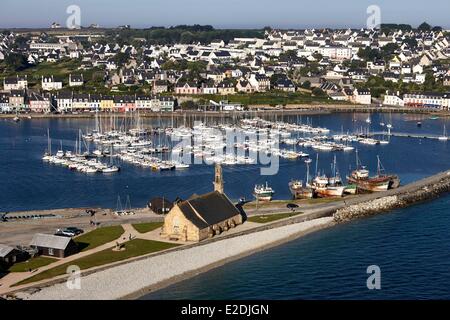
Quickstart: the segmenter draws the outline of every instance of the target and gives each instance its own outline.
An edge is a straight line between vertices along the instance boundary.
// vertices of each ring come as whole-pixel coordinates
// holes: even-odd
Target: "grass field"
[[[86,251],[95,248],[99,246],[117,239],[125,232],[122,226],[110,226],[106,227],[99,228],[87,233],[73,239],[78,244],[80,251]]]
[[[286,218],[292,217],[300,214],[303,212],[290,212],[286,213],[274,214],[252,216],[248,218],[248,221],[258,223],[267,223],[275,221]]]
[[[15,264],[8,269],[9,272],[27,272],[31,269],[32,270],[48,265],[54,262],[59,261],[57,259],[46,257],[39,256],[39,257],[32,258],[26,261],[18,263]]]
[[[140,233],[146,233],[162,227],[163,223],[164,222],[152,222],[148,223],[144,223],[134,224],[132,225],[134,229]]]
[[[119,251],[114,251],[110,248],[76,260],[67,263],[45,271],[22,281],[14,285],[18,285],[25,284],[52,278],[66,273],[68,267],[72,265],[77,265],[81,270],[85,270],[91,268],[125,260],[131,258],[168,249],[174,247],[178,246],[178,244],[167,243],[163,242],[138,239],[134,239],[124,244],[125,250]]]

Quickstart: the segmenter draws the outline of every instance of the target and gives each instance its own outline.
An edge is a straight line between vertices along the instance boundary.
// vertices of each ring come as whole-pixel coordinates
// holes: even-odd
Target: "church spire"
[[[220,193],[224,193],[223,179],[222,172],[222,168],[220,164],[218,163],[216,163],[215,168],[215,178],[213,183],[214,185],[214,191],[216,191]]]

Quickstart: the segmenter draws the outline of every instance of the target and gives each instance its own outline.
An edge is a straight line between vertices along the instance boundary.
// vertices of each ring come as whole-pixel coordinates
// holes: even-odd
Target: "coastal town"
[[[250,105],[286,106],[290,104],[315,103],[323,104],[346,103],[361,105],[381,105],[448,110],[450,103],[450,57],[449,34],[441,28],[424,23],[416,29],[403,25],[386,25],[379,30],[359,29],[334,30],[330,29],[280,30],[267,28],[259,33],[259,37],[235,37],[226,41],[222,39],[199,41],[183,38],[178,42],[165,39],[161,44],[151,38],[151,33],[134,32],[129,26],[122,26],[113,37],[110,32],[93,27],[79,30],[61,29],[54,23],[50,29],[40,31],[3,31],[0,36],[0,65],[3,90],[0,94],[0,111],[4,113],[70,113],[103,111],[122,112],[137,110],[152,112],[170,112],[178,109],[241,110]],[[207,26],[181,27],[183,34],[212,29]]]
[[[133,29],[128,25],[107,29],[94,24],[87,28],[65,29],[55,22],[48,29],[13,29],[0,32],[0,117],[8,142],[4,144],[16,164],[30,166],[30,173],[20,182],[22,190],[45,193],[45,201],[38,197],[16,204],[0,203],[0,299],[22,300],[73,299],[135,299],[234,260],[316,231],[356,219],[410,206],[439,196],[450,191],[450,173],[447,166],[448,124],[450,105],[450,31],[424,22],[418,26],[386,24],[379,29],[300,29],[220,30],[200,25]],[[436,168],[403,168],[398,162],[412,162],[432,153]],[[341,114],[328,112],[314,114],[303,106],[340,107]],[[275,173],[263,175],[264,165],[277,164]],[[70,281],[74,277],[82,280],[83,291]],[[141,204],[145,197],[145,206],[132,206],[130,196]],[[117,197],[116,209],[104,204]],[[418,144],[424,153],[412,153]],[[16,170],[8,162],[7,172]]]

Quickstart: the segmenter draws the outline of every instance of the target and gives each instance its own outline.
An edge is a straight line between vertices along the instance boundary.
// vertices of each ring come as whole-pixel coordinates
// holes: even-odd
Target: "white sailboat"
[[[47,130],[48,144],[47,149],[42,158],[42,160],[46,162],[50,161],[51,157],[52,157],[51,152],[51,142],[49,134],[49,129]]]
[[[447,131],[446,130],[446,126],[444,123],[443,135],[438,138],[441,141],[448,141]]]

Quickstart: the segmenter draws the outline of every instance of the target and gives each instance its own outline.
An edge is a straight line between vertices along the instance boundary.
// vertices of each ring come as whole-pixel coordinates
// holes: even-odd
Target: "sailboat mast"
[[[317,152],[316,157],[316,163],[315,174],[317,177],[318,171],[318,165],[319,159],[319,155]]]

